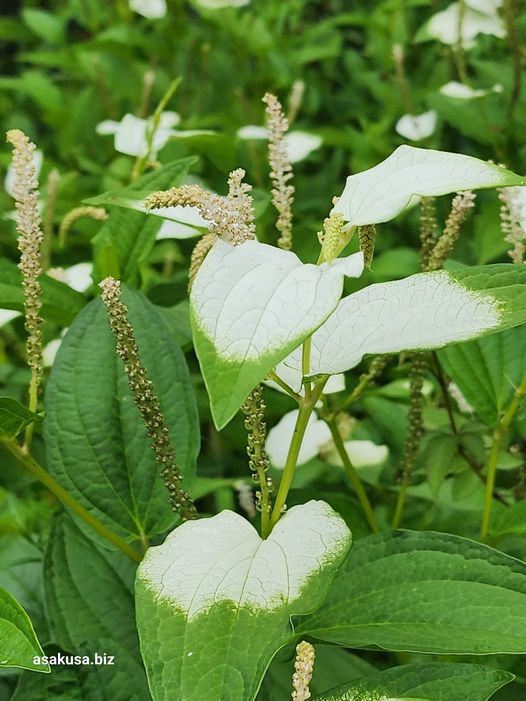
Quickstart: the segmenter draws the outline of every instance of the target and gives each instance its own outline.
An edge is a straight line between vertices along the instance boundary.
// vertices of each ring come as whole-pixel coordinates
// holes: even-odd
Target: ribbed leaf
[[[116,355],[114,338],[110,330],[105,308],[100,300],[94,300],[83,311],[69,330],[58,352],[48,384],[45,398],[46,416],[44,427],[48,468],[55,478],[77,499],[107,525],[125,537],[134,538],[163,532],[174,523],[174,515],[169,508],[167,492],[161,480],[144,424],[134,403],[120,359]],[[124,289],[123,296],[138,344],[141,359],[159,397],[175,450],[178,464],[185,477],[186,487],[190,485],[194,473],[196,456],[199,449],[199,430],[194,396],[185,360],[169,329],[152,304],[140,293]]]
[[[300,620],[297,627],[298,633],[351,647],[378,647],[384,649],[443,654],[459,654],[526,653],[526,564],[486,546],[455,536],[430,532],[399,531],[360,539],[337,574],[328,596],[319,611]]]

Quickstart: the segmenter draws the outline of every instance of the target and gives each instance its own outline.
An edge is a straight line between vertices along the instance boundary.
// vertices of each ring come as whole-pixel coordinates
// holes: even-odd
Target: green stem
[[[325,377],[315,385],[311,396],[307,401],[307,397],[301,402],[299,411],[281,480],[279,486],[270,520],[270,530],[274,527],[281,517],[292,482],[296,467],[298,457],[309,419],[316,403],[320,397],[328,378],[329,377]]]
[[[39,377],[37,371],[32,367],[29,389],[29,395],[28,408],[32,413],[36,413],[38,400]],[[31,422],[26,429],[24,439],[24,451],[29,452],[31,445],[33,432],[34,422]]]
[[[392,524],[392,529],[397,529],[399,526],[401,520],[406,498],[408,486],[408,480],[404,474],[403,482],[402,482],[398,496],[394,514]]]
[[[347,475],[352,484],[371,529],[375,534],[380,531],[377,523],[375,514],[357,471],[351,461],[347,452],[335,418],[333,417],[326,421],[331,433],[334,444],[342,462]]]
[[[108,528],[92,514],[88,511],[51,477],[47,471],[22,447],[12,440],[2,441],[6,447],[15,458],[21,464],[37,479],[49,489],[63,505],[67,507],[100,535],[137,563],[141,562],[141,557],[137,551],[123,539]]]
[[[493,440],[488,460],[485,496],[480,536],[482,540],[488,535],[490,523],[491,512],[495,482],[498,458],[503,442],[508,432],[514,418],[521,405],[523,399],[526,394],[526,373],[520,384],[516,389],[512,400],[508,408],[500,420],[493,433]]]
[[[277,375],[275,371],[271,371],[268,376],[269,379],[273,381],[277,384],[288,394],[292,397],[298,402],[302,401],[302,397],[297,393],[284,381]]]

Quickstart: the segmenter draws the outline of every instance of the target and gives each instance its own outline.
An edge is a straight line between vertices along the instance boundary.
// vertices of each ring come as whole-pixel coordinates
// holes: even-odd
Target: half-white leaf
[[[217,427],[221,428],[231,419],[254,386],[265,378],[270,371],[322,323],[336,307],[341,296],[344,276],[358,277],[363,272],[363,257],[361,253],[320,266],[305,264],[293,253],[251,240],[236,247],[218,239],[201,266],[192,286],[191,306],[195,348],[210,398],[212,413]]]
[[[366,354],[393,353],[402,351],[437,348],[516,326],[526,322],[526,269],[512,264],[498,264],[451,271],[440,271],[417,274],[402,280],[372,285],[343,299],[328,320],[312,335],[311,374],[340,373],[357,365]],[[286,362],[298,364],[298,354],[291,354]]]
[[[251,524],[236,513],[225,511],[211,518],[185,523],[170,534],[163,545],[149,549],[138,570],[136,586],[137,618],[143,656],[154,701],[222,701],[227,698],[239,701],[252,701],[273,655],[291,638],[290,616],[314,611],[321,605],[336,572],[351,547],[351,535],[344,521],[325,502],[311,501],[306,504],[294,507],[280,520],[266,540],[262,540]]]
[[[472,157],[453,153],[402,145],[393,152],[387,159],[370,169],[348,177],[344,190],[333,210],[341,213],[347,221],[354,225],[361,225],[387,222],[407,207],[414,196],[437,196],[464,190],[512,186],[526,184],[526,179],[519,176],[503,168]]]

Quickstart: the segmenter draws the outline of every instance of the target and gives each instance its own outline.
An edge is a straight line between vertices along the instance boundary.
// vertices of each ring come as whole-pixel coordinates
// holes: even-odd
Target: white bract
[[[309,154],[320,147],[322,143],[322,137],[304,131],[296,130],[287,133],[284,137],[290,162],[295,163],[305,159]],[[268,131],[265,127],[254,125],[246,125],[238,130],[237,136],[244,140],[264,140],[268,139]]]
[[[451,81],[440,88],[439,92],[445,96],[461,100],[469,100],[485,96],[492,93],[501,93],[504,87],[500,84],[496,84],[489,89],[474,89],[467,85],[456,81]]]
[[[402,136],[412,141],[419,141],[429,137],[434,133],[437,123],[437,113],[431,110],[419,115],[404,114],[398,121],[395,126],[396,132]]]
[[[158,19],[164,17],[167,11],[166,0],[129,0],[129,7],[135,12],[149,19]]]
[[[232,602],[236,607],[270,611],[288,605],[299,597],[312,575],[347,552],[351,543],[351,535],[343,519],[324,502],[312,501],[305,504],[291,508],[277,524],[267,539],[263,540],[248,521],[234,512],[224,511],[214,517],[186,522],[169,535],[163,545],[149,548],[138,570],[138,577],[155,596],[158,602],[166,601],[191,621],[208,613],[223,601]]]
[[[475,44],[475,39],[478,34],[487,34],[502,38],[506,36],[506,31],[504,21],[498,13],[498,8],[503,3],[484,0],[466,0],[465,7],[462,19],[460,40],[464,49],[472,48]],[[459,21],[460,3],[454,2],[444,10],[433,15],[422,28],[419,33],[424,38],[434,38],[445,44],[453,46],[459,42]]]
[[[270,429],[265,446],[272,465],[279,469],[284,468],[288,452],[293,435],[299,410],[293,410],[284,415],[277,425]],[[317,413],[313,412],[308,421],[304,438],[301,446],[296,465],[302,465],[317,456],[320,450],[331,438],[330,430],[325,422],[317,418]]]
[[[523,185],[526,181],[518,176],[500,167],[469,156],[403,145],[399,147],[385,160],[368,170],[348,177],[344,190],[333,210],[341,213],[346,221],[354,225],[372,224],[389,221],[409,205],[414,196],[435,196],[462,190],[496,187],[510,185]]]

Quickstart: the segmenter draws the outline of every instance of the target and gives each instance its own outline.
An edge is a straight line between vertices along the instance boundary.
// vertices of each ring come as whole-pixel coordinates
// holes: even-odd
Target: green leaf
[[[491,530],[493,535],[514,534],[522,534],[526,533],[526,501],[525,499],[500,510],[494,516]]]
[[[29,8],[24,8],[21,14],[24,22],[34,34],[52,44],[60,43],[63,38],[63,24],[56,14],[39,9]]]
[[[109,217],[100,231],[93,239],[94,252],[98,275],[100,279],[112,274],[126,282],[135,281],[141,263],[147,256],[154,244],[157,233],[162,223],[162,218],[131,210],[119,206],[111,209]],[[196,162],[196,158],[185,158],[168,164],[157,170],[143,176],[118,194],[108,193],[100,197],[106,198],[108,194],[122,202],[135,201],[144,194],[180,185],[186,176],[190,167]]]
[[[25,611],[11,595],[5,589],[0,589],[0,667],[17,667],[42,672],[49,672],[51,668],[46,664],[37,663],[34,658],[43,656],[43,652],[37,639],[31,622]]]
[[[378,647],[384,649],[443,654],[524,654],[526,650],[526,564],[481,544],[455,536],[430,532],[396,531],[359,540],[337,575],[327,598],[319,610],[301,620],[297,628],[298,634],[312,636],[318,639],[351,647]]]
[[[191,313],[195,347],[209,395],[214,421],[218,429],[223,428],[234,415],[248,394],[266,375],[334,310],[342,293],[344,276],[358,277],[363,270],[363,257],[361,253],[320,266],[302,264],[294,253],[251,240],[235,247],[219,239],[207,255],[193,283],[191,293]]]
[[[46,411],[44,430],[48,468],[61,485],[111,529],[128,538],[151,536],[171,528],[176,517],[169,508],[167,491],[162,482],[147,433],[131,394],[121,361],[116,355],[114,338],[110,330],[104,305],[98,298],[88,305],[70,328],[59,349],[49,380],[45,397]],[[146,368],[160,401],[176,454],[176,460],[185,478],[183,484],[189,489],[194,472],[200,441],[195,400],[185,359],[172,334],[154,307],[142,294],[124,288],[122,298],[128,308],[142,363]]]
[[[440,271],[417,274],[395,282],[374,284],[344,298],[312,337],[311,374],[337,374],[356,366],[366,354],[393,353],[404,351],[438,348],[517,326],[526,322],[526,269],[512,264],[497,264],[488,266],[479,266],[452,271]],[[295,367],[301,367],[300,353],[296,351],[286,362]]]
[[[111,553],[99,547],[84,535],[68,516],[62,515],[55,518],[44,560],[44,580],[46,604],[53,640],[66,652],[93,656],[95,652],[110,654],[113,648],[128,654],[115,655],[114,665],[109,668],[110,676],[128,677],[128,688],[115,689],[112,698],[116,701],[126,701],[131,698],[130,691],[136,693],[138,700],[148,698],[147,682],[140,656],[134,613],[133,581],[136,567],[126,556],[119,552]]]
[[[342,519],[324,502],[312,501],[304,505],[292,507],[279,522],[266,540],[262,540],[254,529],[244,518],[230,511],[224,511],[214,517],[185,523],[170,534],[163,545],[149,549],[138,570],[136,585],[137,624],[151,691],[155,701],[182,699],[186,701],[222,701],[227,698],[243,701],[253,701],[266,669],[275,653],[286,643],[291,634],[290,615],[315,610],[322,601],[338,567],[351,545],[351,534]]]
[[[46,275],[42,275],[40,279],[42,290],[42,301],[43,305],[41,311],[43,318],[65,326],[69,325],[85,304],[84,296],[67,285]],[[24,299],[21,274],[16,265],[6,259],[0,259],[0,307],[24,312]]]
[[[0,439],[11,439],[15,437],[37,419],[37,415],[30,411],[19,402],[11,397],[0,397]]]
[[[446,476],[450,471],[452,463],[458,451],[456,438],[453,435],[440,433],[432,436],[426,446],[424,457],[427,478],[432,491],[437,494]]]
[[[487,701],[499,688],[513,680],[513,675],[506,672],[478,665],[442,663],[429,663],[427,664],[409,664],[366,676],[332,690],[328,693],[316,697],[311,701],[378,701],[392,697],[419,697],[432,699],[432,701],[459,701],[459,689],[461,689],[462,701]]]
[[[526,346],[526,327],[522,326],[502,333],[446,348],[439,352],[439,358],[450,377],[459,388],[465,398],[484,422],[493,428],[496,424],[500,416],[512,400],[515,389],[520,383],[523,376],[526,372],[526,356],[523,350]]]
[[[414,196],[436,196],[458,191],[519,185],[526,185],[526,179],[498,166],[469,156],[403,145],[395,150],[389,157],[375,167],[348,177],[344,190],[333,210],[341,213],[346,221],[354,225],[374,224],[389,221],[409,205]]]

